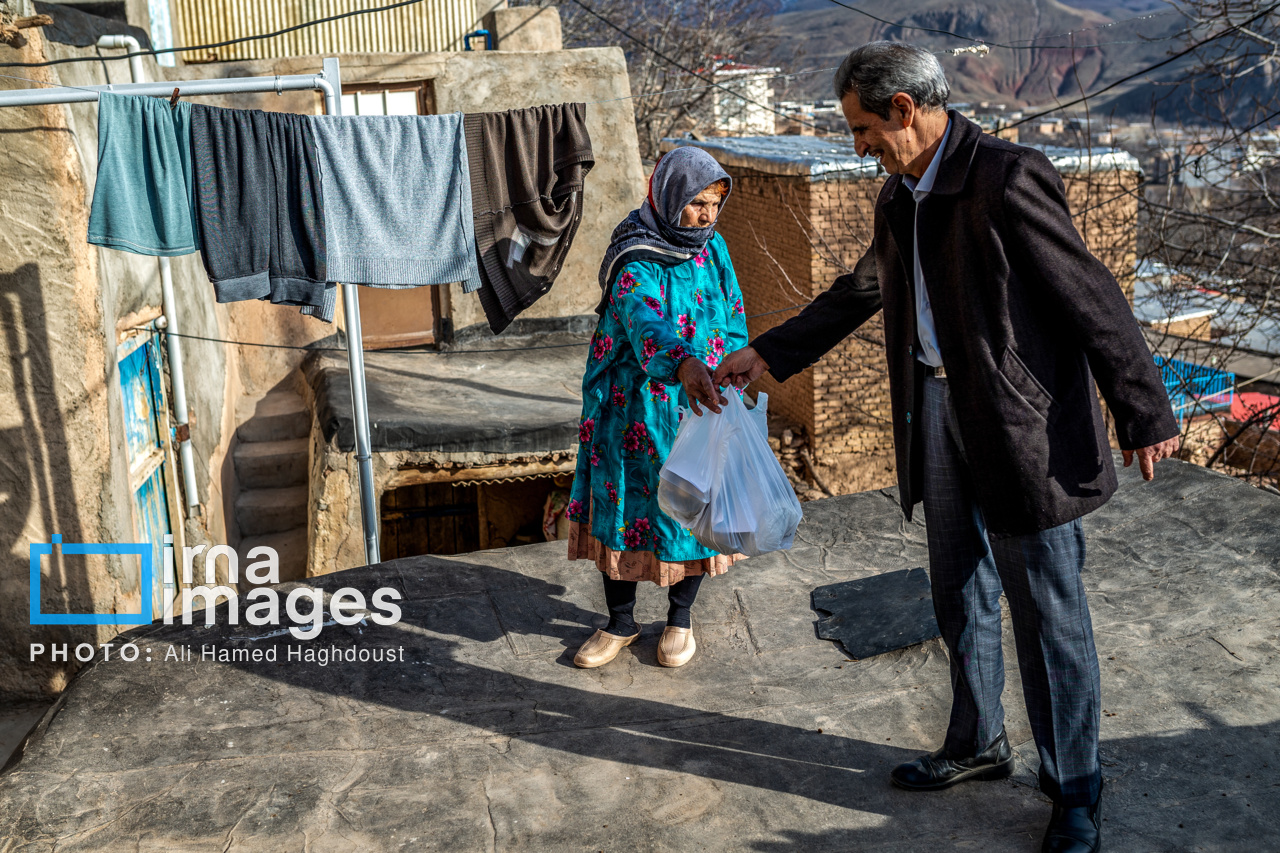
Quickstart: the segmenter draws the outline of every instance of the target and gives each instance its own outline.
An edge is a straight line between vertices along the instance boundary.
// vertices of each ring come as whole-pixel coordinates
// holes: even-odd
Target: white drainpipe
[[[98,40],[97,47],[111,49],[126,49],[131,54],[143,52],[140,43],[131,35],[102,35]],[[128,61],[133,82],[145,82],[144,68],[141,56],[130,56]]]
[[[169,257],[158,257],[162,294],[163,317],[156,323],[169,334],[165,335],[171,378],[173,405],[185,497],[188,506],[199,506],[199,498],[196,485],[194,456],[189,434],[189,420],[182,352],[172,280],[171,264]],[[100,48],[126,49],[130,53],[140,53],[142,48],[139,42],[131,35],[102,35],[96,44]],[[142,56],[132,56],[128,59],[132,81],[136,83],[146,82]]]

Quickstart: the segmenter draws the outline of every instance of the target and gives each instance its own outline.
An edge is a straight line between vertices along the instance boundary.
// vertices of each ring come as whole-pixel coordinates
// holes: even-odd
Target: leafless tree
[[[1141,297],[1149,301],[1146,313],[1177,320],[1153,328],[1157,353],[1187,363],[1225,369],[1253,351],[1280,352],[1280,137],[1273,128],[1280,117],[1280,92],[1276,87],[1280,56],[1280,6],[1258,0],[1177,0],[1188,23],[1172,53],[1190,50],[1175,78],[1159,88],[1152,104],[1152,144],[1157,165],[1141,198],[1141,267],[1148,276]],[[1224,398],[1188,381],[1181,395],[1188,457],[1211,467],[1222,464],[1237,475],[1261,485],[1280,482],[1280,461],[1273,449],[1276,442],[1267,407],[1240,418],[1222,404]],[[1280,376],[1263,374],[1250,379],[1258,389],[1275,388]]]
[[[687,131],[709,131],[713,100],[729,94],[710,86],[721,63],[750,55],[767,55],[770,29],[769,19],[779,5],[778,0],[584,0],[580,3],[569,0],[559,3],[565,47],[620,45],[626,53],[641,153],[645,159],[656,159],[662,138]],[[719,84],[736,88],[722,77]]]

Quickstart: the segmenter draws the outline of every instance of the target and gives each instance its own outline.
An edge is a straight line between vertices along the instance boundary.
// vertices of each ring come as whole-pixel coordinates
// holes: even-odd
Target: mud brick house
[[[157,553],[168,535],[176,548],[227,545],[242,555],[257,544],[276,547],[285,581],[364,564],[357,471],[347,437],[351,406],[344,363],[345,316],[332,325],[259,301],[217,304],[198,254],[172,258],[173,307],[165,309],[157,259],[89,245],[85,238],[98,158],[97,105],[74,104],[0,108],[0,414],[0,695],[55,695],[77,667],[75,660],[26,664],[29,643],[100,642],[115,635],[116,625],[28,625],[29,549],[33,543],[151,543]],[[343,112],[357,115],[475,112],[584,100],[596,158],[584,196],[584,219],[554,288],[498,339],[489,334],[478,298],[457,285],[359,292],[365,350],[415,350],[410,354],[370,352],[368,379],[384,558],[512,544],[541,534],[545,501],[572,470],[585,340],[584,321],[600,297],[595,272],[613,226],[641,199],[644,186],[624,55],[620,47],[563,50],[555,7],[506,8],[505,0],[443,0],[414,7],[414,27],[297,31],[296,39],[244,42],[236,51],[182,53],[169,65],[99,60],[95,45],[102,36],[129,35],[140,43],[206,44],[266,29],[258,0],[215,0],[177,5],[204,17],[177,16],[179,27],[161,31],[149,16],[167,4],[128,1],[124,21],[95,14],[118,4],[41,5],[56,24],[23,30],[23,45],[0,44],[0,62],[83,60],[30,71],[39,82],[79,87],[145,80],[179,87],[189,80],[317,74],[326,56],[340,59]],[[43,559],[39,602],[44,614],[138,614],[143,591],[137,563],[59,552]],[[322,112],[322,96],[310,90],[193,97],[208,105],[307,114]],[[162,329],[181,329],[188,418],[179,424]],[[315,17],[302,0],[266,4],[291,22]],[[37,16],[32,0],[0,0],[0,19]],[[179,457],[181,435],[190,435],[190,465]],[[0,90],[30,88],[24,80],[3,79]],[[489,30],[466,50],[464,34]],[[120,46],[102,49],[107,58],[125,54]]]
[[[735,179],[734,193],[721,218],[719,229],[728,244],[745,299],[751,337],[785,321],[854,265],[871,240],[874,205],[885,177],[873,160],[857,157],[851,138],[770,137],[663,140],[662,151],[693,144],[710,152]],[[758,387],[769,394],[775,429],[784,426],[804,433],[820,464],[842,468],[876,469],[878,482],[859,481],[859,486],[889,485],[893,480],[889,395],[879,315],[808,370],[781,386],[766,375]],[[1132,301],[1136,240],[1136,188],[1142,176],[1136,159],[1119,150],[1042,148],[1062,175],[1076,220],[1088,246],[1116,275]]]

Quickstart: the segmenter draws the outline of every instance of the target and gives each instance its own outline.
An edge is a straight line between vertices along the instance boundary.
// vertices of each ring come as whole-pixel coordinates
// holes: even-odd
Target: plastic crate
[[[1161,371],[1162,379],[1174,413],[1180,420],[1217,410],[1230,409],[1234,400],[1235,374],[1214,368],[1155,355],[1155,362]]]

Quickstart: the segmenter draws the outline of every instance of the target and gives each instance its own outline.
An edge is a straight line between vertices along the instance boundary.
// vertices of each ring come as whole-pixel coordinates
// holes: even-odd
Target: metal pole
[[[380,561],[379,532],[379,520],[373,476],[365,368],[363,353],[361,324],[356,285],[339,284],[342,289],[355,437],[356,460],[358,469],[366,562],[372,564]],[[325,89],[326,114],[341,115],[341,84],[339,60],[335,58],[325,58],[323,66],[323,78],[331,87]]]
[[[193,448],[189,432],[189,416],[185,384],[185,374],[177,308],[173,290],[170,258],[161,256],[158,260],[164,317],[165,340],[169,363],[172,391],[172,398],[185,500],[188,507],[200,506],[195,471]],[[143,50],[138,41],[131,35],[104,35],[99,38],[97,47],[109,49],[125,49],[131,54]],[[145,83],[145,73],[141,56],[130,56],[128,60],[132,83]]]
[[[162,256],[159,260],[163,308],[166,332],[165,339],[170,368],[174,413],[178,431],[177,435],[186,504],[191,508],[200,504],[196,483],[194,454],[189,429],[189,414],[186,394],[184,365],[177,311],[173,288],[170,259]]]
[[[184,96],[218,95],[283,91],[317,90],[326,91],[331,86],[322,74],[312,75],[291,75],[264,77],[174,81],[158,83],[117,84],[0,91],[0,107],[89,102],[97,101],[100,91],[120,94],[169,97],[176,86]]]

